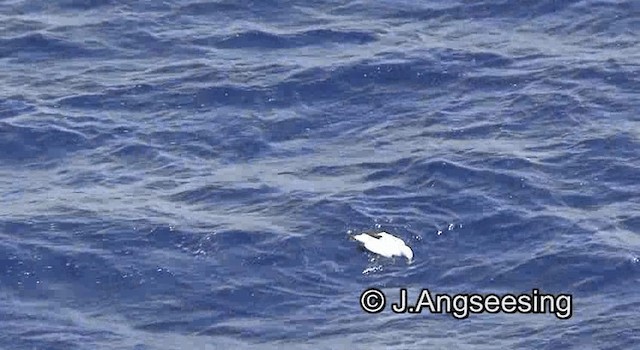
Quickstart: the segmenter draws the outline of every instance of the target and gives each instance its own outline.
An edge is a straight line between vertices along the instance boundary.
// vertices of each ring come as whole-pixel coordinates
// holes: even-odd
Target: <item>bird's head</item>
[[[413,253],[412,249],[408,246],[404,246],[402,249],[402,255],[406,257],[408,260],[408,262],[412,262],[414,254]]]

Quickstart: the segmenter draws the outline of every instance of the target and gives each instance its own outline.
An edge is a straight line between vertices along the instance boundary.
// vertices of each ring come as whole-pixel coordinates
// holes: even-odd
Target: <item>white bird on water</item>
[[[356,235],[352,235],[351,237],[362,244],[364,248],[373,253],[389,258],[396,256],[404,256],[410,263],[413,258],[413,251],[403,240],[383,231],[381,232],[366,232]]]

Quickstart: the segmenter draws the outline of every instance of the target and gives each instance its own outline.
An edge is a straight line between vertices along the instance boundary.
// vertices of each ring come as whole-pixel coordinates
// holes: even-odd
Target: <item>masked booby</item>
[[[407,258],[408,262],[411,262],[413,258],[413,250],[401,239],[386,232],[382,231],[383,232],[366,232],[356,235],[352,235],[351,237],[362,244],[364,248],[373,253],[389,258],[396,256],[402,256]]]

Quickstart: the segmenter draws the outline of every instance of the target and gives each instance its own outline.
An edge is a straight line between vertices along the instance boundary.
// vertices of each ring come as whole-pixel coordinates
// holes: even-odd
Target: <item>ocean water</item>
[[[640,1],[517,1],[495,0],[408,1],[2,0],[0,12],[0,348],[5,349],[501,349],[634,349],[640,344]],[[359,305],[362,292],[376,287],[394,301],[404,287],[414,300],[423,288],[439,294],[516,294],[540,292],[572,295],[572,317],[562,319],[551,313],[474,313],[461,320],[448,313],[393,313],[390,307],[371,315]],[[348,234],[377,229],[392,232],[414,248],[414,262],[380,258],[357,247]]]

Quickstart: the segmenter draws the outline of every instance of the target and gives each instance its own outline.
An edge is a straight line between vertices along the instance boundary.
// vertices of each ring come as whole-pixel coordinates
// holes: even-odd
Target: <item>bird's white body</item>
[[[386,232],[377,232],[373,233],[365,232],[351,237],[361,243],[363,247],[373,253],[389,258],[396,256],[404,256],[410,263],[413,258],[413,251],[403,240]]]

